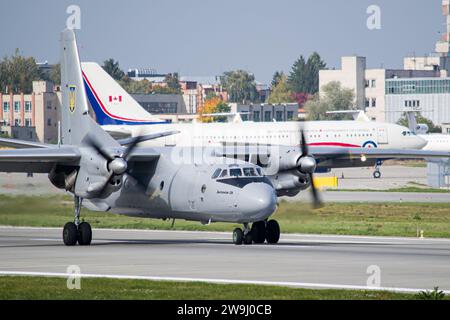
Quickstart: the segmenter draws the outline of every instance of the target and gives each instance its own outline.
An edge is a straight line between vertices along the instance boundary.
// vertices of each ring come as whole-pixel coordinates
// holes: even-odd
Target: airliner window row
[[[289,138],[289,135],[259,135],[255,136],[196,136],[193,138],[198,139],[215,140],[220,139],[224,140],[253,139],[260,139],[265,138],[269,139],[274,138]],[[310,138],[329,138],[334,136],[335,138],[344,137],[371,137],[375,136],[371,133],[354,133],[348,134],[328,134],[324,135],[316,134],[311,134],[307,136]]]

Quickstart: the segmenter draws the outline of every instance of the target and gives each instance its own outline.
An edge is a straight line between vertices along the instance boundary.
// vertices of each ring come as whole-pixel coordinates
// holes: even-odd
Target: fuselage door
[[[387,144],[389,143],[388,138],[388,131],[386,127],[378,127],[377,130],[377,134],[378,144]]]

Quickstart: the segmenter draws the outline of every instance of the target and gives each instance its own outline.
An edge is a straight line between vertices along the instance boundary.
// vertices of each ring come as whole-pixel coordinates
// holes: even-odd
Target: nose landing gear
[[[280,236],[280,228],[278,222],[275,220],[268,221],[259,221],[253,223],[250,230],[247,223],[244,224],[244,230],[237,228],[233,231],[233,243],[237,245],[246,244],[263,244],[265,241],[269,244],[274,244],[278,243]]]
[[[63,241],[66,246],[74,246],[78,242],[79,245],[90,245],[92,238],[92,231],[91,227],[89,223],[80,221],[80,215],[82,199],[76,195],[74,199],[75,207],[75,217],[74,222],[69,222],[65,224],[63,231]]]

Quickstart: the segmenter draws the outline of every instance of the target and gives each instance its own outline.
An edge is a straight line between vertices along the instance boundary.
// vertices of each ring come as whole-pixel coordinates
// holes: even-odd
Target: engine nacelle
[[[280,172],[293,170],[297,171],[299,175],[307,173],[311,173],[315,171],[316,166],[316,162],[314,157],[308,155],[306,156],[302,156],[301,152],[295,149],[291,149],[277,155],[273,154],[269,165],[266,171],[267,174],[272,175]]]
[[[418,124],[416,127],[416,133],[419,134],[427,134],[429,130],[429,128],[427,124]]]
[[[271,169],[276,170],[276,172],[279,172],[292,170],[298,167],[300,159],[301,159],[301,152],[294,150],[289,150],[279,154],[276,159],[273,154],[272,157],[270,164]]]
[[[293,196],[297,194],[301,191],[306,189],[309,187],[310,183],[308,176],[296,170],[292,170],[275,175],[269,177],[278,195],[282,195]]]

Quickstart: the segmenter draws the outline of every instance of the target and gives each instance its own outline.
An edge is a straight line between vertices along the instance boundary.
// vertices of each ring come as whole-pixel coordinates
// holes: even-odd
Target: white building
[[[365,110],[368,116],[373,120],[383,122],[387,121],[394,122],[399,119],[390,115],[393,113],[397,114],[400,109],[405,105],[405,101],[414,101],[415,98],[407,95],[408,91],[402,91],[403,96],[398,96],[390,97],[391,94],[386,85],[392,81],[398,81],[420,77],[420,79],[438,79],[441,74],[439,70],[406,70],[384,69],[366,69],[366,58],[357,56],[342,57],[342,65],[341,69],[326,70],[321,70],[319,74],[319,81],[320,91],[327,84],[334,81],[341,83],[342,87],[354,90],[355,98],[354,104],[358,109]],[[423,106],[427,105],[431,108],[436,105],[430,100],[445,104],[445,101],[436,97],[428,97],[421,102]],[[439,112],[433,112],[438,116]],[[415,92],[408,93],[417,94]]]

